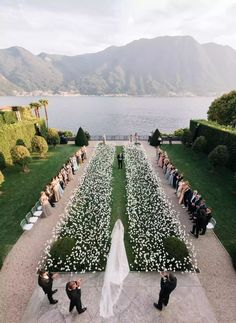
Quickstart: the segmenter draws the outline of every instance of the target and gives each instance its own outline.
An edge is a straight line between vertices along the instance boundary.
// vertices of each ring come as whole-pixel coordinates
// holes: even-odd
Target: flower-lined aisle
[[[47,241],[45,252],[38,266],[43,266],[50,270],[63,271],[100,271],[104,269],[107,254],[109,250],[110,232],[111,197],[112,187],[112,166],[114,159],[114,147],[106,145],[99,145],[96,150],[95,154],[90,161],[77,189],[71,199],[68,205],[65,214],[54,229],[52,239]],[[64,246],[58,245],[56,252],[54,246],[51,250],[51,245],[64,240]]]
[[[181,227],[180,222],[176,213],[173,209],[171,205],[167,200],[163,191],[160,187],[160,182],[150,165],[145,154],[142,149],[132,145],[124,147],[126,174],[127,212],[129,220],[129,233],[134,255],[134,264],[130,266],[134,270],[154,271],[155,270],[172,270],[191,271],[197,268],[195,254],[192,243],[188,241],[185,232]],[[188,249],[189,254],[184,257],[182,261],[178,260],[175,256],[169,254],[164,247],[164,240],[168,237],[176,237],[183,241]]]

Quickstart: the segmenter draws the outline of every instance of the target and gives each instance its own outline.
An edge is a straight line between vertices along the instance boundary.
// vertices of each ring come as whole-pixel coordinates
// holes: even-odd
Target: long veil
[[[112,233],[111,238],[112,236],[111,246],[107,261],[101,298],[100,303],[100,316],[106,318],[110,317],[114,315],[113,311],[113,307],[119,299],[120,294],[122,290],[123,282],[129,272],[129,266],[128,262],[125,248],[124,243],[124,228],[122,223],[120,219],[118,219],[115,224]]]

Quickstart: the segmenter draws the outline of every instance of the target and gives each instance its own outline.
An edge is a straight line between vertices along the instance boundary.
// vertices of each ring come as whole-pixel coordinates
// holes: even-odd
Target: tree
[[[46,99],[40,99],[39,102],[44,108],[46,123],[47,129],[48,127],[48,115],[47,111],[48,105],[48,100]]]
[[[215,168],[217,166],[223,166],[227,164],[229,158],[229,154],[228,151],[227,146],[223,145],[218,145],[209,153],[208,158],[209,161],[212,166],[212,168]]]
[[[233,126],[233,124],[232,124],[236,118],[236,91],[232,91],[227,94],[225,94],[213,101],[209,108],[208,113],[207,111],[208,116],[208,120],[212,121],[216,121],[218,123],[222,125],[228,125]]]
[[[42,105],[38,102],[34,102],[29,104],[31,109],[34,109],[35,114],[36,118],[40,118],[40,115],[39,110],[41,106]]]
[[[49,128],[48,130],[47,139],[48,144],[55,146],[53,147],[55,148],[57,144],[60,144],[60,139],[57,129],[53,128]]]
[[[196,138],[192,146],[192,149],[197,152],[204,152],[206,148],[207,144],[206,138],[204,136],[200,136]]]
[[[184,128],[186,129],[183,129],[183,134],[181,140],[183,144],[187,146],[191,146],[192,140],[192,136],[191,132],[188,128]]]
[[[160,145],[161,132],[160,134],[160,132],[157,128],[151,137],[150,140],[150,144],[151,146],[155,146],[155,147]]]
[[[35,135],[32,140],[31,143],[33,151],[34,151],[38,152],[41,158],[44,158],[48,150],[48,145],[46,141],[43,137]]]
[[[15,146],[11,151],[11,153],[12,159],[14,164],[18,164],[22,166],[23,168],[23,172],[29,172],[29,170],[28,165],[31,159],[29,150],[24,146],[17,145],[19,146]]]
[[[75,140],[75,144],[76,146],[80,146],[80,147],[85,145],[86,147],[88,144],[88,140],[82,128],[80,127],[77,133]]]

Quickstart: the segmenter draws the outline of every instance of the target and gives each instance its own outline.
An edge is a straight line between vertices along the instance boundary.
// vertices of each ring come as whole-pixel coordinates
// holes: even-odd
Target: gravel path
[[[189,236],[193,243],[197,252],[197,256],[198,266],[200,270],[200,274],[198,274],[199,279],[214,310],[218,322],[236,323],[236,308],[235,304],[236,300],[236,273],[232,265],[231,260],[229,255],[213,231],[208,230],[205,236],[201,236],[197,239],[191,236]],[[161,184],[167,196],[174,206],[175,210],[179,213],[181,223],[186,226],[187,233],[192,229],[192,224],[188,217],[188,213],[179,205],[173,189],[167,182],[161,168],[157,166],[155,148],[150,146],[147,142],[143,142],[142,144],[153,167],[153,168],[157,173],[161,181]]]
[[[79,169],[74,177],[73,181],[69,182],[61,199],[52,210],[52,215],[46,218],[40,219],[29,232],[24,232],[18,240],[6,258],[3,266],[0,272],[0,286],[1,290],[0,297],[0,323],[19,323],[31,296],[37,284],[36,268],[41,255],[44,249],[45,242],[51,238],[52,229],[56,224],[58,220],[63,213],[68,200],[78,183],[78,179],[84,171],[84,169],[96,148],[97,142],[92,142],[87,148],[87,161],[79,167]]]

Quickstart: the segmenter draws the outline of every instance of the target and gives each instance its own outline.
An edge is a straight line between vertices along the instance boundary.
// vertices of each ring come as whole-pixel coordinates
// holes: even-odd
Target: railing
[[[131,137],[128,135],[106,135],[106,141],[130,141]],[[178,137],[171,137],[163,136],[162,139],[162,143],[168,141],[166,142],[173,141],[180,141],[182,140]],[[94,135],[90,137],[91,142],[92,141],[103,141],[103,136],[99,135]],[[138,141],[147,141],[149,140],[149,136],[147,135],[138,135],[137,138]],[[135,141],[135,139],[133,135],[132,140],[134,143]]]
[[[106,140],[109,141],[128,141],[130,140],[130,136],[128,135],[106,135]],[[103,141],[103,136],[99,135],[94,135],[90,137],[91,142],[92,141]],[[141,141],[148,141],[149,136],[147,135],[138,135],[138,140]],[[135,140],[134,135],[132,139],[133,141]]]

